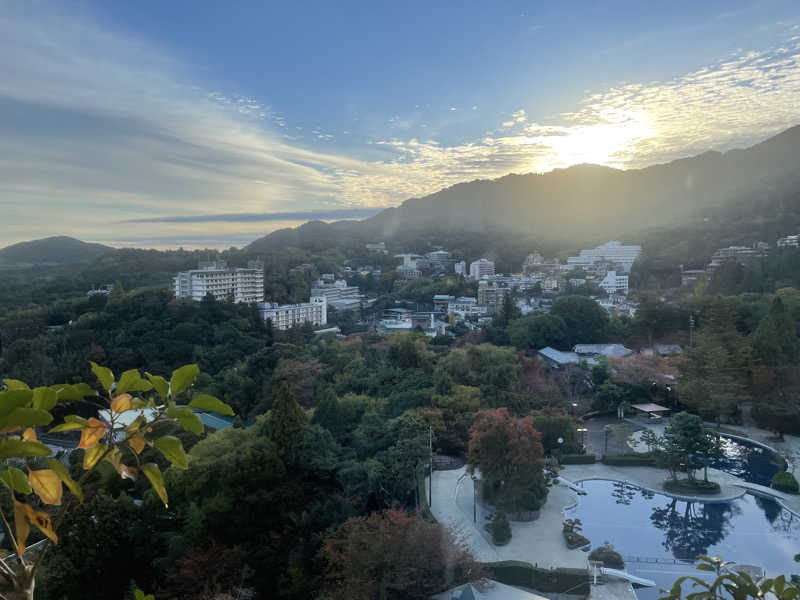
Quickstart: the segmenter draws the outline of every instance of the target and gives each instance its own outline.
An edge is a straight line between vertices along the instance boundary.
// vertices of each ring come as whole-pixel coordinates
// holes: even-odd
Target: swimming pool
[[[780,470],[785,469],[786,463],[782,457],[771,450],[759,445],[743,439],[727,437],[723,433],[720,437],[720,442],[724,457],[712,463],[711,466],[747,481],[769,487],[774,474]]]
[[[591,479],[580,484],[587,492],[576,506],[565,511],[568,518],[579,518],[583,524],[582,534],[591,540],[593,548],[608,540],[626,560],[626,571],[656,581],[658,587],[636,591],[641,599],[648,600],[659,597],[659,588],[668,589],[677,578],[684,575],[701,575],[690,562],[699,554],[719,555],[728,561],[761,566],[771,575],[800,573],[800,564],[794,563],[793,556],[800,552],[800,517],[784,509],[773,500],[758,498],[748,494],[737,500],[719,503],[685,502],[619,482]]]

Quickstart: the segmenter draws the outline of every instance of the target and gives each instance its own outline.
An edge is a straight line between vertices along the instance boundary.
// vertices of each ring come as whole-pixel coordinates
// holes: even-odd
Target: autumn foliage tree
[[[548,490],[543,472],[542,461],[544,453],[540,433],[534,429],[532,417],[514,418],[506,408],[500,409],[479,411],[476,415],[469,442],[468,456],[471,472],[479,471],[484,499],[510,512],[538,510],[545,501]]]
[[[0,474],[0,481],[7,491],[6,502],[0,503],[0,514],[6,535],[16,553],[14,561],[0,562],[0,597],[4,600],[33,600],[36,576],[48,549],[48,543],[58,544],[60,528],[84,500],[83,485],[101,464],[109,463],[120,477],[135,480],[143,474],[166,506],[168,498],[161,471],[157,464],[140,460],[146,446],[155,449],[177,468],[187,469],[188,460],[180,439],[172,435],[155,433],[164,422],[197,434],[203,433],[204,425],[193,409],[233,415],[232,408],[214,397],[191,392],[191,387],[199,372],[197,365],[186,365],[175,370],[169,379],[147,373],[143,378],[138,370],[127,370],[117,379],[110,369],[91,363],[92,370],[99,384],[96,389],[85,383],[52,385],[31,389],[22,381],[5,379],[0,394],[0,456],[4,469]],[[98,409],[95,417],[85,418],[76,414],[67,414],[60,423],[47,432],[81,431],[79,447],[83,454],[81,475],[74,478],[49,447],[38,440],[36,429],[48,426],[54,421],[53,412],[62,413],[79,404]],[[28,541],[33,527],[45,536],[44,547],[30,553]],[[177,405],[179,399],[187,401],[186,407]]]
[[[427,599],[433,594],[468,581],[476,581],[482,578],[481,566],[449,530],[439,524],[426,521],[398,510],[389,510],[364,517],[351,517],[324,541],[321,556],[326,566],[327,583],[325,597],[334,600],[374,600]]]

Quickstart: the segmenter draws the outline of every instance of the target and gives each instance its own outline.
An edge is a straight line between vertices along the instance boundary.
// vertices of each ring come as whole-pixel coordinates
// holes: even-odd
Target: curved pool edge
[[[609,477],[584,477],[573,482],[577,484],[586,481],[608,481],[617,482],[633,486],[646,491],[687,502],[716,503],[727,503],[740,498],[749,492],[742,487],[740,493],[722,498],[717,498],[706,496],[687,496],[676,494],[662,490],[657,490],[635,482]],[[574,505],[569,508],[572,508],[579,503],[579,498]]]

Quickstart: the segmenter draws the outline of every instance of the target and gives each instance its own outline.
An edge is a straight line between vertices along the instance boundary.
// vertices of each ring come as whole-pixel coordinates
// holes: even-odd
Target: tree
[[[582,296],[567,296],[557,299],[553,304],[550,314],[563,319],[566,331],[566,345],[570,347],[582,343],[599,343],[607,341],[609,322],[608,313],[595,301]]]
[[[468,451],[469,467],[471,472],[480,471],[483,492],[488,500],[494,500],[500,508],[506,508],[512,512],[537,510],[546,500],[547,488],[541,463],[543,452],[540,433],[534,429],[531,417],[515,418],[504,408],[480,411],[476,414],[471,433]]]
[[[266,429],[268,434],[282,451],[287,451],[308,421],[305,413],[291,393],[287,384],[283,383],[279,390],[277,398],[268,418]]]
[[[707,468],[709,464],[717,454],[717,445],[712,435],[705,431],[701,417],[685,412],[680,412],[671,417],[669,423],[665,429],[661,443],[661,448],[674,479],[678,470],[686,471],[689,480],[694,480],[694,472],[700,468],[706,469],[704,478],[707,482]]]
[[[565,348],[567,334],[565,321],[560,317],[549,314],[537,314],[523,317],[512,321],[508,326],[509,339],[512,345],[521,350],[536,350],[548,346],[559,348]]]
[[[67,519],[83,501],[83,486],[101,464],[110,464],[121,477],[135,480],[143,473],[163,503],[167,505],[167,493],[160,468],[153,462],[141,463],[142,451],[150,445],[179,470],[189,468],[182,442],[175,436],[156,433],[166,423],[201,434],[204,426],[191,408],[233,415],[231,408],[214,397],[203,394],[192,394],[190,389],[199,372],[197,365],[187,365],[173,372],[170,381],[147,373],[144,379],[137,370],[125,371],[117,380],[110,369],[92,363],[91,368],[99,383],[100,391],[96,391],[85,383],[60,385],[31,389],[22,381],[6,379],[0,395],[0,428],[6,432],[0,440],[0,455],[6,468],[0,480],[8,490],[13,506],[13,520],[5,508],[0,510],[7,536],[18,556],[14,567],[0,562],[0,579],[9,587],[4,596],[11,600],[33,600],[37,572],[47,555],[48,541],[35,558],[26,558],[27,541],[33,525],[54,545]],[[39,442],[34,428],[48,425],[54,420],[51,411],[65,409],[72,403],[82,403],[88,400],[91,404],[107,407],[95,417],[87,419],[75,414],[65,416],[63,423],[52,428],[48,432],[80,430],[81,436],[79,447],[84,454],[77,482],[60,461],[52,457],[50,448]],[[186,393],[192,397],[187,407],[176,407],[176,400]],[[139,411],[138,416],[128,421],[120,415],[130,411]],[[42,461],[49,467],[42,470]]]
[[[320,555],[326,566],[326,596],[335,600],[374,600],[427,599],[433,594],[465,582],[479,580],[482,576],[481,567],[459,541],[455,539],[448,529],[436,523],[431,523],[397,510],[388,510],[365,517],[352,517],[324,540]]]

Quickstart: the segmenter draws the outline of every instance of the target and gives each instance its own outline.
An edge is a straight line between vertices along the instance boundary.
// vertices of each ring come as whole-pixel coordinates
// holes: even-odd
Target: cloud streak
[[[352,209],[339,209],[331,210],[287,212],[277,213],[232,213],[188,216],[174,216],[154,217],[126,220],[121,223],[209,223],[213,222],[224,223],[241,223],[279,221],[299,221],[322,220],[327,221],[336,220],[355,219],[359,220],[373,216],[379,212],[380,208],[354,208]]]

